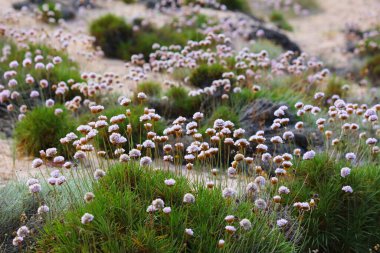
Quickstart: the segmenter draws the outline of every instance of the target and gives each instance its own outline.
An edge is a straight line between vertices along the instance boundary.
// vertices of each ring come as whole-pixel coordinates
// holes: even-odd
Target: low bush
[[[63,17],[62,14],[60,5],[53,2],[48,2],[40,5],[39,6],[40,15],[41,21],[42,21],[49,24],[54,24],[59,22],[62,18]]]
[[[209,189],[202,185],[192,185],[183,177],[176,176],[172,173],[158,170],[143,169],[133,163],[127,165],[123,164],[118,164],[110,168],[106,176],[94,188],[95,200],[90,203],[76,206],[62,217],[46,224],[36,245],[39,251],[82,252],[94,252],[99,250],[106,252],[218,252],[218,241],[223,238],[226,242],[222,251],[229,252],[294,252],[294,247],[277,228],[273,230],[267,221],[250,211],[251,207],[247,202],[239,204],[223,199],[220,188]],[[237,224],[239,219],[246,218],[252,222],[252,229],[245,231],[241,228],[232,236],[225,231],[224,217],[232,213],[236,214]],[[148,206],[157,198],[161,198],[166,206],[171,208],[170,215],[160,211],[150,213],[146,211]],[[85,225],[81,224],[81,216],[85,213],[94,214],[94,220],[89,224]],[[189,192],[195,194],[195,204],[183,204],[183,196]],[[176,182],[174,186],[169,187],[163,182],[169,178],[173,178]],[[186,234],[184,229],[192,229],[194,233],[192,237]]]
[[[2,62],[0,62],[0,83],[7,84],[9,80],[4,77],[4,73],[10,69],[9,64],[14,61],[18,62],[19,66],[13,69],[18,73],[12,78],[17,81],[17,85],[13,87],[6,87],[12,91],[16,91],[20,93],[22,97],[20,99],[12,101],[14,105],[19,106],[23,104],[31,105],[29,93],[33,90],[39,91],[42,99],[34,102],[40,103],[49,98],[56,100],[56,102],[63,102],[69,100],[78,95],[81,95],[79,91],[70,89],[66,92],[64,97],[55,95],[53,88],[57,86],[60,82],[64,82],[69,88],[74,83],[82,82],[82,80],[78,64],[69,59],[68,55],[45,45],[37,44],[29,44],[27,48],[23,48],[19,47],[12,41],[4,39],[0,39],[0,48],[8,48],[9,52]],[[36,69],[34,66],[30,67],[23,67],[21,63],[25,60],[27,53],[31,59],[39,55],[43,57],[42,63],[45,65],[52,62],[53,57],[59,57],[63,60],[59,64],[55,64],[53,68],[49,70],[43,69]],[[34,84],[27,84],[25,81],[27,75],[33,76],[34,80]],[[40,84],[40,80],[46,80],[49,84],[47,88],[41,89]]]
[[[133,31],[132,25],[128,24],[121,18],[111,14],[109,14],[93,21],[90,27],[90,32],[96,39],[96,44],[100,46],[107,57],[117,58],[129,60],[133,54],[143,54],[148,61],[149,57],[149,53],[153,52],[152,45],[156,43],[160,44],[162,46],[168,46],[174,44],[184,46],[188,40],[199,40],[204,37],[197,32],[196,28],[188,27],[178,30],[170,25],[167,25],[160,28],[155,28],[151,25],[141,26],[141,20],[135,20],[135,24],[139,26],[139,30]]]
[[[289,31],[293,31],[293,28],[288,22],[282,13],[278,11],[273,11],[270,16],[270,21],[274,23],[278,28]]]
[[[135,105],[130,106],[130,110],[131,114],[125,120],[125,121],[118,124],[119,128],[119,133],[128,138],[128,140],[122,148],[129,150],[135,147],[136,144],[140,144],[146,140],[146,131],[143,125],[140,121],[140,116],[144,114],[145,105]],[[109,142],[109,133],[107,128],[101,128],[94,142],[96,148],[99,150],[106,151],[110,158],[117,157],[114,153],[117,147],[116,147]],[[113,116],[122,114],[126,114],[126,109],[122,107],[117,107],[113,106],[108,108],[101,113],[109,119]],[[153,127],[154,131],[161,135],[166,126],[164,120],[154,122]],[[130,133],[127,132],[127,125],[130,124],[132,128],[132,132]],[[96,120],[96,117],[88,119],[88,117],[82,120],[87,122],[92,120]]]
[[[124,47],[124,44],[130,44],[131,37],[133,36],[133,31],[131,26],[129,25],[121,18],[111,14],[107,14],[92,22],[90,28],[90,34],[96,38],[96,44],[101,47],[106,56],[116,58],[120,58],[123,56],[123,52],[119,50]]]
[[[201,109],[202,100],[202,96],[189,96],[188,91],[184,88],[180,86],[173,86],[167,90],[166,95],[168,98],[165,109],[165,114],[170,116],[170,118],[175,118],[179,116],[189,117],[193,115],[197,111]]]
[[[201,65],[192,72],[189,79],[190,84],[196,87],[202,88],[210,86],[214,80],[222,79],[222,75],[226,70],[222,65],[218,64],[206,65],[208,64],[205,64]]]
[[[293,189],[301,189],[293,193],[294,200],[302,202],[314,198],[316,202],[316,207],[309,212],[303,212],[299,214],[300,219],[305,230],[303,232],[305,241],[302,252],[307,252],[311,250],[318,250],[322,252],[365,252],[379,242],[380,234],[380,219],[378,213],[380,206],[380,191],[378,186],[380,183],[380,172],[375,165],[361,166],[353,168],[348,162],[341,161],[337,162],[326,155],[320,155],[309,161],[304,161],[297,166],[295,179],[289,181]],[[351,167],[351,174],[345,178],[341,177],[340,172],[343,167]],[[350,185],[353,189],[353,193],[345,193],[341,188],[346,185]]]
[[[155,97],[159,98],[161,96],[162,92],[162,88],[160,83],[152,81],[145,81],[147,82],[142,82],[138,84],[136,91],[136,93],[141,92],[145,93],[148,97]]]
[[[59,154],[70,155],[74,150],[68,146],[64,146],[60,144],[60,138],[63,138],[69,132],[75,131],[76,121],[64,107],[60,106],[56,106],[51,108],[47,107],[36,107],[31,111],[26,113],[26,116],[16,124],[14,132],[18,151],[23,154],[29,156],[39,156],[39,151],[48,149],[46,148],[57,147]],[[64,111],[59,115],[55,115],[55,111],[58,107]]]
[[[373,81],[378,82],[380,79],[380,54],[376,54],[375,56],[369,57],[363,69],[363,72],[368,72],[368,75]]]

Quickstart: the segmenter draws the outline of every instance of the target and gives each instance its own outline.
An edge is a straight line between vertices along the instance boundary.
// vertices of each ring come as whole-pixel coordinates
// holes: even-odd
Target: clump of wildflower
[[[289,194],[290,192],[290,190],[286,187],[284,186],[280,186],[278,190],[279,194]]]
[[[40,215],[46,213],[48,213],[50,210],[48,206],[47,205],[43,205],[39,207],[37,211],[38,214]]]
[[[87,224],[93,221],[94,217],[92,214],[86,213],[81,217],[81,223],[83,224]]]
[[[186,203],[190,204],[195,202],[195,198],[194,195],[193,195],[190,193],[186,193],[183,198],[183,202]]]
[[[25,237],[29,235],[30,231],[28,228],[29,227],[23,226],[21,226],[17,231],[17,236],[21,237]]]
[[[189,228],[187,228],[186,227],[185,232],[188,236],[193,236],[194,234],[193,230]]]
[[[282,227],[286,226],[288,222],[286,219],[280,219],[278,220],[277,221],[277,226]]]
[[[34,159],[32,162],[32,166],[33,168],[37,168],[41,166],[43,163],[42,159],[38,158]]]
[[[316,154],[315,151],[311,150],[306,152],[305,152],[303,156],[303,160],[310,160],[314,158]]]
[[[106,175],[106,172],[100,169],[97,169],[94,173],[94,177],[97,181],[98,180]]]
[[[88,203],[92,201],[94,201],[92,200],[96,197],[95,196],[92,192],[88,192],[84,195],[84,199],[86,203]]]
[[[251,229],[252,227],[252,226],[251,222],[247,219],[242,219],[239,223],[242,228],[247,231]]]
[[[167,207],[163,208],[162,212],[163,210],[163,213],[168,214],[172,213],[171,212],[171,207]]]
[[[174,179],[167,179],[165,180],[164,181],[165,185],[170,186],[174,186],[176,182]]]
[[[150,166],[152,163],[152,159],[150,157],[146,156],[144,158],[143,156],[140,160],[140,166],[145,167]]]
[[[353,190],[351,186],[343,186],[342,189],[344,192],[349,193],[353,193]]]
[[[223,198],[232,198],[236,196],[236,191],[234,189],[230,188],[225,188],[224,190],[223,188],[222,194]]]
[[[346,167],[345,167],[341,169],[341,177],[345,178],[346,177],[350,174],[351,170],[350,168]]]

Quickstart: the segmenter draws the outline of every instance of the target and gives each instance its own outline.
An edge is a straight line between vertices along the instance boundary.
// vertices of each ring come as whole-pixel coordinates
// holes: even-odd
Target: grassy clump
[[[96,39],[96,44],[100,46],[107,57],[117,58],[129,60],[132,54],[144,54],[145,58],[149,60],[149,54],[153,52],[152,45],[157,43],[163,46],[168,46],[174,44],[181,45],[185,45],[189,39],[195,40],[203,38],[202,37],[195,28],[190,27],[184,28],[180,31],[177,30],[169,25],[159,28],[155,28],[149,25],[145,26],[142,26],[140,20],[136,20],[135,23],[140,26],[138,31],[133,31],[132,25],[126,23],[124,19],[111,14],[99,18],[92,22],[90,28],[90,32]]]
[[[153,81],[148,81],[140,83],[139,83],[136,90],[136,93],[141,92],[145,93],[148,97],[160,97],[162,93],[162,88],[160,83]]]
[[[368,59],[363,69],[365,71],[363,72],[368,72],[368,76],[373,80],[376,81],[380,79],[380,54],[377,54],[369,58]]]
[[[51,88],[61,82],[65,82],[69,88],[73,82],[74,83],[81,82],[82,80],[78,64],[69,59],[68,55],[45,45],[37,44],[29,44],[27,48],[21,48],[11,41],[4,39],[0,39],[0,48],[9,47],[10,52],[4,60],[0,62],[0,82],[5,84],[9,81],[4,78],[4,72],[9,70],[9,63],[16,60],[20,65],[14,69],[18,73],[14,78],[19,84],[15,87],[10,88],[11,91],[15,90],[21,93],[22,99],[12,102],[16,105],[25,104],[29,106],[29,102],[24,100],[30,100],[29,96],[30,90],[38,90],[44,99],[52,98],[56,100],[56,102],[61,101],[61,102],[69,100],[78,95],[80,95],[80,91],[69,89],[64,98],[56,96]],[[51,62],[53,57],[57,56],[61,57],[62,61],[61,63],[57,64],[50,70],[40,70],[33,67],[24,68],[21,63],[25,59],[25,55],[30,51],[32,60],[35,56],[40,55],[44,58],[43,63]],[[25,83],[26,74],[30,74],[35,80],[35,84],[29,84]],[[44,89],[41,89],[39,83],[43,79],[47,80],[49,84],[48,88]]]
[[[61,20],[63,16],[61,11],[59,7],[56,3],[52,2],[49,2],[41,4],[38,7],[41,17],[40,15],[41,21],[42,21],[49,24],[53,24],[57,23]]]
[[[274,23],[278,28],[289,31],[293,31],[293,27],[289,24],[285,17],[281,12],[277,11],[273,11],[270,16],[270,21]]]
[[[271,58],[276,58],[282,54],[283,52],[283,50],[281,46],[277,45],[273,42],[269,40],[265,39],[258,39],[251,47],[252,51],[255,52],[261,52],[262,50],[266,50]]]
[[[202,88],[210,86],[214,80],[222,79],[223,74],[226,70],[222,65],[218,64],[214,64],[210,65],[202,64],[196,69],[191,73],[190,78],[189,80],[191,85]]]
[[[342,89],[345,84],[345,80],[335,75],[328,79],[327,85],[325,89],[325,95],[328,97],[330,97],[334,95],[339,95],[341,98],[343,94],[343,89]]]
[[[244,13],[249,13],[250,11],[249,3],[245,0],[219,0],[219,2],[227,7],[227,9],[237,11],[246,12]]]
[[[280,230],[271,228],[266,219],[262,219],[253,213],[249,203],[236,204],[222,198],[221,190],[217,188],[212,190],[200,185],[192,185],[183,177],[178,177],[169,172],[142,169],[133,164],[118,164],[110,168],[106,177],[102,178],[93,191],[96,197],[93,202],[76,206],[62,217],[46,224],[37,243],[39,251],[80,252],[94,252],[98,251],[109,252],[218,252],[217,243],[221,238],[226,241],[223,251],[228,252],[291,252],[295,250],[293,244],[286,241]],[[252,229],[247,232],[239,228],[234,237],[226,233],[224,217],[232,213],[241,219],[246,218],[252,222]],[[160,211],[153,213],[147,213],[146,209],[155,198],[161,198],[167,206],[171,206],[172,212],[168,215]],[[182,204],[183,195],[191,191],[196,197],[195,204]],[[85,212],[95,215],[92,224],[82,225],[80,219]],[[177,183],[172,187],[165,186],[164,180],[168,178],[174,178]],[[193,237],[185,235],[185,228],[192,228],[194,232]]]
[[[250,8],[249,3],[245,0],[217,0],[216,2],[226,6],[228,10],[236,11],[240,11],[246,13],[250,13]],[[194,3],[204,5],[204,2],[206,1],[194,0],[186,0],[187,5],[191,3],[196,4]]]
[[[123,53],[120,49],[124,47],[124,44],[128,43],[133,33],[132,27],[124,22],[126,21],[121,18],[111,14],[108,14],[92,22],[90,28],[90,34],[96,38],[96,42],[102,49],[106,56],[116,58],[122,58]]]
[[[42,190],[38,196],[32,194],[28,191],[28,187],[24,181],[11,181],[4,187],[0,187],[0,252],[24,252],[30,250],[33,246],[35,238],[29,237],[24,240],[28,242],[28,246],[24,245],[23,249],[13,246],[12,242],[15,232],[21,226],[25,225],[34,230],[35,234],[45,221],[36,216],[38,207],[42,204],[47,204],[50,209],[50,213],[43,217],[49,220],[63,214],[75,201],[82,202],[84,193],[90,191],[91,183],[91,179],[85,178],[79,188],[76,181],[79,175],[75,172],[71,175],[66,174],[67,182],[61,186],[52,186],[45,180],[39,180],[42,186]],[[84,176],[79,173],[82,178]]]
[[[304,231],[304,238],[303,253],[315,248],[323,252],[365,252],[379,242],[380,234],[380,220],[378,211],[380,208],[380,191],[378,186],[380,183],[380,172],[375,165],[370,165],[353,168],[345,161],[337,162],[326,155],[320,155],[309,161],[302,162],[297,168],[297,173],[293,181],[291,179],[291,189],[300,189],[293,192],[294,201],[308,201],[312,196],[316,201],[316,208],[309,212],[305,212],[302,216]],[[344,167],[351,167],[351,174],[346,178],[340,177],[340,170]],[[346,193],[340,189],[347,184],[353,188],[353,193]]]
[[[129,150],[133,148],[136,144],[140,144],[146,140],[146,131],[143,125],[140,121],[140,116],[144,115],[144,108],[147,106],[141,105],[135,105],[135,104],[129,108],[131,113],[131,115],[127,117],[125,121],[118,124],[119,128],[119,133],[124,136],[128,138],[128,140],[123,147],[125,150]],[[107,128],[102,128],[97,135],[94,140],[94,144],[97,149],[100,150],[106,151],[109,157],[115,157],[114,153],[115,149],[121,147],[116,147],[109,142],[109,134]],[[109,119],[114,116],[126,113],[126,109],[122,107],[118,106],[114,106],[108,108],[101,113]],[[165,122],[162,120],[153,123],[153,127],[152,131],[154,131],[161,135],[166,126]],[[83,121],[87,122],[92,120],[96,120],[96,116],[92,119],[85,116]],[[132,132],[130,133],[127,132],[127,125],[130,124],[132,128]]]
[[[168,98],[165,114],[166,114],[174,118],[180,116],[188,117],[193,115],[197,111],[201,110],[202,99],[201,96],[189,96],[187,91],[184,87],[178,86],[173,86],[167,90],[166,95]]]
[[[64,107],[56,106],[52,108],[44,107],[36,107],[31,111],[26,113],[26,116],[16,124],[14,132],[16,141],[16,145],[19,152],[28,156],[38,156],[40,150],[44,150],[48,148],[55,147],[57,148],[59,153],[67,155],[74,151],[68,146],[60,145],[60,138],[63,138],[69,132],[75,131],[76,121]],[[59,115],[55,115],[55,108],[59,108],[63,109],[63,113]]]

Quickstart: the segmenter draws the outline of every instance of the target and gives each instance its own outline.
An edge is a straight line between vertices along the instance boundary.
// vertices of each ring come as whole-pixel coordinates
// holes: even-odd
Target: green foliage
[[[149,25],[147,26],[143,26],[139,25],[140,29],[137,31],[132,31],[132,26],[128,24],[121,18],[111,14],[108,14],[92,22],[90,28],[90,32],[96,39],[96,44],[100,46],[106,55],[106,56],[116,58],[125,59],[129,60],[132,54],[144,54],[146,60],[149,59],[149,54],[153,52],[152,45],[157,43],[163,46],[168,46],[173,44],[185,46],[188,40],[198,40],[203,38],[203,35],[200,35],[195,28],[187,27],[179,31],[169,25],[164,26],[160,28],[155,28]],[[139,24],[141,20],[135,20],[135,24]]]
[[[246,13],[250,13],[250,8],[249,3],[245,0],[217,0],[216,2],[226,6],[228,10],[236,11],[240,11]],[[188,4],[193,3],[193,4],[195,3],[203,5],[205,1],[197,0],[186,0],[187,5]]]
[[[78,176],[83,177],[83,175],[74,172],[72,175],[66,175],[67,181],[63,186],[52,186],[45,180],[40,179],[40,183],[43,187],[38,197],[28,192],[28,188],[25,181],[11,181],[6,185],[0,188],[0,252],[19,252],[20,250],[11,243],[14,236],[14,232],[21,226],[25,225],[30,229],[36,230],[40,229],[43,223],[43,219],[36,217],[37,209],[42,203],[47,204],[50,210],[49,214],[42,217],[48,220],[53,219],[60,216],[75,203],[83,202],[83,195],[90,190],[91,184],[91,178],[84,178],[80,187],[74,178],[78,179]],[[35,238],[33,237],[24,238],[31,247],[30,241],[34,243]]]
[[[219,106],[214,110],[209,118],[205,119],[205,123],[200,132],[204,133],[207,128],[212,128],[213,126],[214,121],[218,119],[228,120],[234,123],[236,128],[240,127],[239,126],[239,114],[234,112],[232,108],[228,106],[222,105],[220,106]]]
[[[108,57],[119,58],[121,57],[123,52],[120,49],[128,45],[133,35],[133,31],[131,26],[126,24],[125,21],[121,18],[111,14],[108,14],[97,19],[91,23],[90,30],[91,35],[95,37],[97,45],[99,45]]]
[[[16,124],[14,132],[17,148],[19,152],[28,156],[39,156],[39,151],[47,149],[47,148],[56,147],[61,155],[68,155],[72,153],[73,149],[71,146],[65,146],[60,144],[60,138],[63,138],[69,132],[75,131],[76,121],[64,107],[60,106],[56,106],[52,108],[44,107],[36,107],[31,111],[26,113],[26,116]],[[55,108],[59,108],[63,109],[63,113],[59,115],[55,115]]]
[[[378,211],[380,207],[380,190],[378,186],[380,183],[380,172],[375,165],[369,165],[361,167],[352,168],[351,165],[344,161],[340,162],[330,159],[327,155],[318,155],[313,160],[301,162],[297,168],[297,174],[291,182],[290,189],[299,189],[292,193],[295,201],[308,201],[313,195],[318,194],[316,198],[316,208],[310,212],[306,212],[302,218],[302,225],[305,229],[304,234],[304,239],[303,252],[316,249],[325,252],[365,252],[379,242],[380,234],[380,220]],[[351,174],[346,178],[340,177],[340,170],[344,167],[351,167]],[[340,189],[347,184],[353,188],[353,193],[346,193]]]
[[[195,112],[200,110],[202,100],[201,96],[189,96],[187,91],[184,87],[180,86],[173,86],[167,90],[166,96],[168,97],[168,102],[166,110],[166,113],[174,118],[180,116],[188,117],[192,116]]]
[[[145,81],[147,82],[142,82],[138,84],[136,91],[136,93],[141,92],[145,93],[148,97],[160,97],[162,92],[162,88],[160,83],[153,81]]]
[[[57,101],[63,102],[69,100],[78,95],[81,95],[79,91],[70,89],[66,94],[64,98],[55,95],[51,87],[63,81],[70,87],[70,83],[68,81],[72,80],[74,84],[82,81],[78,64],[69,59],[68,55],[42,44],[29,44],[27,48],[18,47],[16,44],[9,40],[4,39],[0,39],[0,49],[10,46],[10,53],[6,59],[6,60],[0,62],[0,82],[7,83],[8,80],[4,79],[4,72],[9,70],[9,63],[16,60],[20,66],[13,70],[18,72],[14,78],[18,83],[18,85],[10,90],[15,90],[22,94],[22,99],[13,102],[14,105],[20,105],[25,104],[29,106],[32,106],[29,101],[30,100],[29,95],[31,90],[39,90],[41,97],[45,99],[52,98]],[[41,55],[46,60],[42,61],[46,64],[51,61],[53,57],[58,56],[62,58],[62,62],[56,65],[50,70],[40,70],[33,68],[24,68],[21,64],[24,59],[27,52],[32,53],[32,59],[37,55]],[[26,74],[30,74],[35,80],[35,84],[29,84],[25,83]],[[43,79],[47,80],[49,84],[48,89],[41,89],[39,83]]]
[[[134,3],[137,1],[135,0],[123,0],[124,3],[129,4]]]
[[[40,4],[38,7],[41,14],[41,20],[46,23],[51,24],[58,23],[61,18],[62,20],[62,14],[61,10],[57,7],[56,3],[52,2],[48,2],[46,3]]]
[[[318,3],[318,1],[314,0],[296,0],[295,2],[298,4],[304,9],[311,11],[315,11],[319,9],[320,7]]]
[[[96,197],[91,203],[78,205],[62,217],[46,224],[37,245],[38,251],[82,252],[218,252],[217,243],[219,239],[223,239],[227,242],[223,251],[228,252],[294,252],[294,247],[291,243],[287,242],[279,230],[271,228],[266,219],[262,219],[251,211],[251,205],[247,203],[236,204],[223,199],[220,188],[211,190],[202,185],[190,185],[185,177],[177,177],[173,173],[139,168],[135,163],[129,164],[117,164],[109,169],[106,177],[102,178],[93,191]],[[225,224],[224,217],[232,213],[241,219],[246,218],[252,222],[252,229],[244,232],[240,227],[236,233],[237,237],[229,235],[224,231]],[[165,202],[165,206],[170,206],[172,211],[169,215],[159,211],[147,214],[146,209],[155,198],[160,198]],[[194,204],[182,204],[183,195],[192,191],[196,199]],[[81,224],[80,218],[86,212],[95,215],[92,223],[85,225]],[[173,187],[165,186],[164,179],[173,178],[177,181]],[[194,232],[193,237],[185,235],[185,228],[192,228]],[[239,226],[236,221],[235,227]]]
[[[147,106],[141,105],[137,105],[133,104],[130,108],[131,114],[125,121],[118,124],[119,128],[119,133],[128,138],[128,140],[123,147],[126,151],[134,148],[135,144],[140,144],[146,140],[146,131],[143,125],[140,121],[140,116],[144,115],[144,108]],[[94,140],[94,144],[97,150],[101,150],[106,151],[109,157],[115,157],[114,152],[117,147],[116,147],[109,142],[109,135],[107,127],[105,128],[99,129],[99,133]],[[109,119],[114,116],[127,113],[125,107],[117,106],[111,106],[102,112],[102,115],[106,116]],[[153,131],[160,135],[166,127],[165,123],[162,119],[153,123]],[[85,123],[92,120],[96,120],[96,117],[88,119],[88,117],[84,117],[81,122]],[[130,135],[127,131],[127,125],[131,124],[132,128],[132,132]]]
[[[269,40],[265,39],[258,39],[251,47],[252,51],[255,52],[261,52],[262,50],[266,50],[271,58],[276,58],[282,54],[283,52],[283,50],[281,46],[277,45],[273,42]]]
[[[189,81],[193,86],[202,88],[210,86],[214,80],[222,79],[222,75],[226,70],[222,65],[218,64],[206,65],[208,64],[202,64],[196,69],[191,73]]]
[[[365,65],[364,70],[364,71],[368,71],[368,75],[375,81],[380,79],[380,54],[376,54],[368,59]]]
[[[336,76],[332,76],[332,77],[328,79],[327,85],[325,91],[325,95],[328,97],[330,97],[334,95],[339,95],[340,97],[343,95],[343,91],[342,87],[345,85],[345,80],[341,78]]]
[[[272,11],[272,12],[269,18],[271,19],[269,20],[275,24],[275,25],[281,29],[289,31],[293,31],[293,27],[289,24],[284,16],[281,12],[277,11]]]
[[[245,0],[219,0],[219,4],[220,3],[224,5],[230,10],[239,11],[243,12],[248,13],[250,12],[250,8],[249,3]]]

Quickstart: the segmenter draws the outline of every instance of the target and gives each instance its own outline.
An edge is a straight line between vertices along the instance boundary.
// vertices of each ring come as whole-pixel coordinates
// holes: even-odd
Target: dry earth
[[[302,50],[313,56],[321,57],[324,61],[334,66],[341,67],[346,67],[351,64],[352,56],[346,52],[345,36],[344,31],[347,25],[355,25],[364,30],[374,26],[380,22],[380,0],[318,0],[320,11],[310,16],[300,17],[290,20],[291,24],[295,30],[288,35],[301,46]]]

